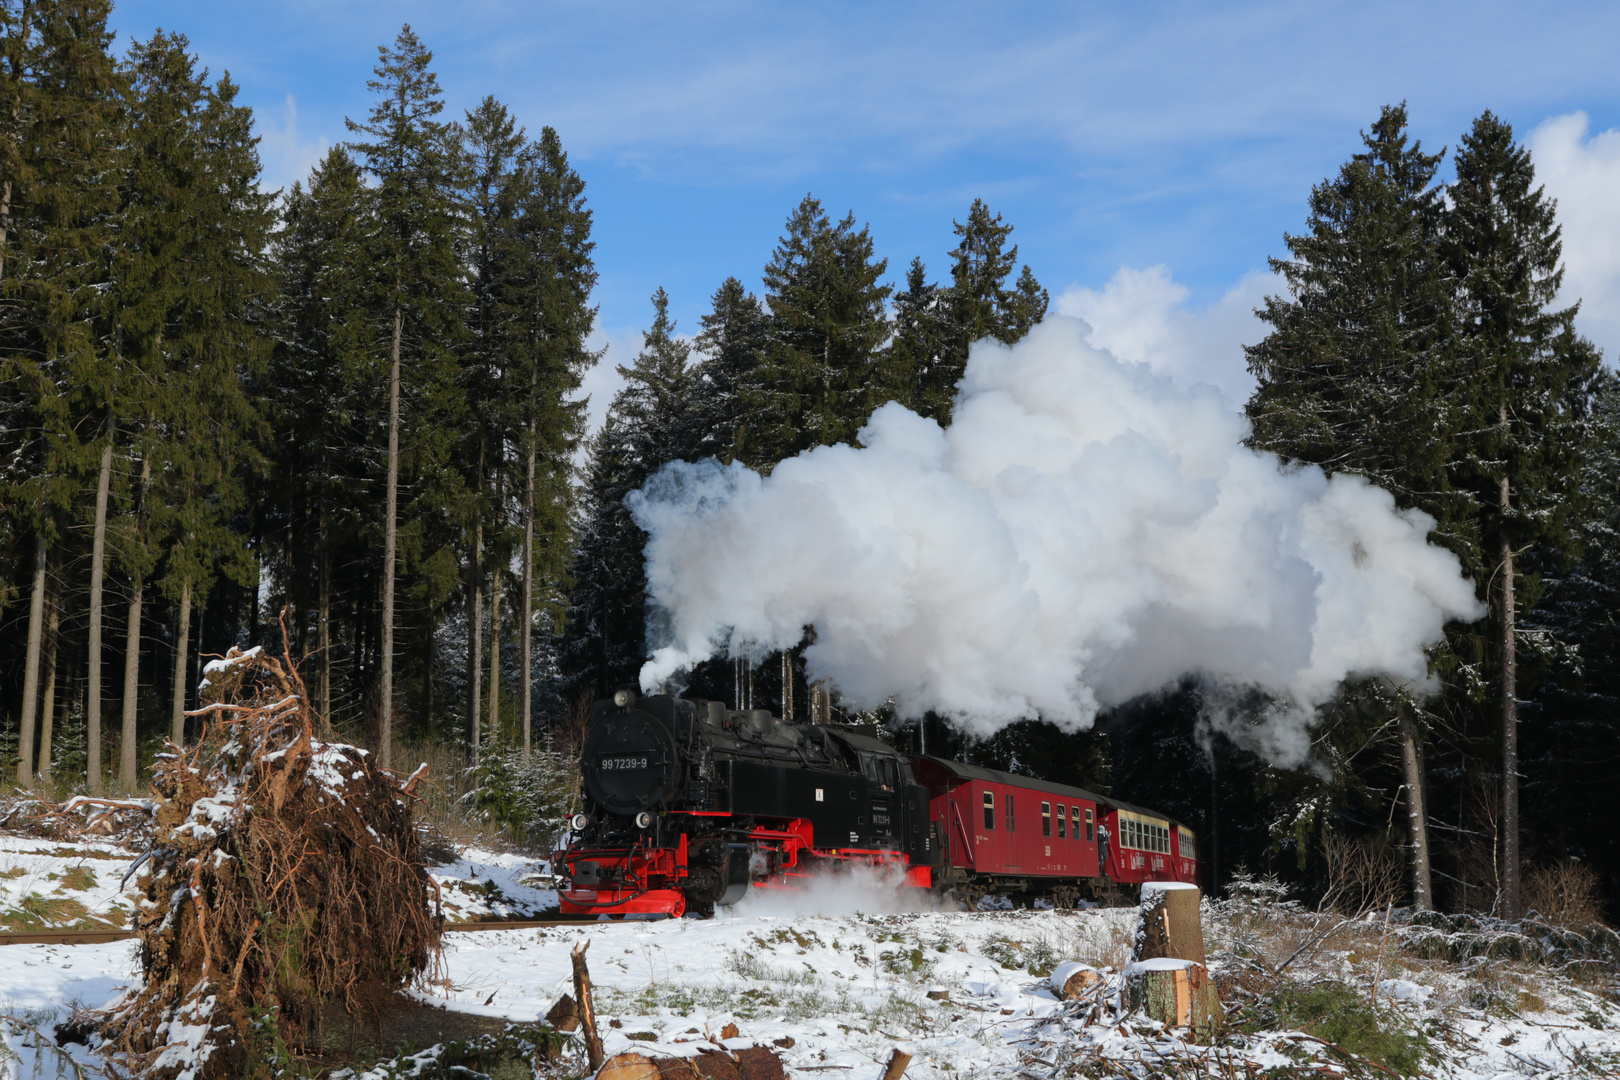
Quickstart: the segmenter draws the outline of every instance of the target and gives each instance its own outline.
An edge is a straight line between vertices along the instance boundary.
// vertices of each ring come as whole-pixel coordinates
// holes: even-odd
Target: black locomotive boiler
[[[992,891],[1047,897],[1059,904],[1120,895],[1119,886],[1146,880],[1197,881],[1196,841],[1189,829],[1155,812],[1078,789],[925,756],[907,756],[879,740],[840,726],[784,722],[764,710],[733,710],[719,702],[622,691],[594,705],[581,756],[585,808],[573,817],[571,845],[554,855],[553,864],[566,880],[559,906],[567,914],[711,914],[716,906],[736,903],[750,888],[794,888],[812,875],[840,867],[867,866],[891,872],[897,888],[936,889],[970,904]]]

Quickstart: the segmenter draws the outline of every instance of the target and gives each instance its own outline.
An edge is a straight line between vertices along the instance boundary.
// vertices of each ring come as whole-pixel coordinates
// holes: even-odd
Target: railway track
[[[137,935],[131,930],[110,929],[106,930],[4,931],[0,931],[0,946],[31,944],[89,945],[133,939]],[[599,919],[559,919],[515,921],[499,921],[447,924],[444,928],[445,933],[457,933],[554,927],[598,925]]]

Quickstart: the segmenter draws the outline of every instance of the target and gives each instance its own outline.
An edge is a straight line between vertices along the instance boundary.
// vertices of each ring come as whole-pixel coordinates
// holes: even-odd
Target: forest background
[[[914,258],[896,289],[865,225],[807,196],[790,211],[754,295],[737,275],[717,283],[696,336],[681,336],[662,288],[652,296],[644,341],[599,429],[589,433],[579,385],[593,364],[593,220],[584,185],[553,128],[532,135],[493,97],[459,117],[447,115],[427,47],[407,28],[379,53],[370,108],[302,183],[266,192],[252,118],[229,79],[203,72],[183,35],[159,33],[114,55],[106,2],[7,3],[0,49],[0,758],[20,784],[133,791],[166,739],[182,742],[205,656],[245,643],[280,649],[282,613],[324,722],[394,765],[429,744],[471,769],[568,740],[590,699],[633,679],[645,650],[641,541],[622,500],[666,461],[713,455],[762,469],[811,446],[851,440],[873,408],[893,399],[944,423],[972,340],[1016,341],[1046,315],[1051,301],[1012,243],[1012,227],[978,198],[965,207],[939,273]],[[1560,306],[1561,235],[1528,153],[1505,122],[1484,112],[1447,157],[1411,141],[1403,105],[1371,120],[1340,171],[1309,192],[1305,227],[1273,266],[1288,286],[1261,309],[1267,335],[1248,350],[1254,444],[1294,460],[1366,475],[1438,520],[1434,539],[1460,556],[1492,615],[1451,631],[1432,656],[1444,692],[1417,702],[1373,681],[1349,686],[1322,715],[1311,769],[1278,771],[1214,732],[1210,709],[1264,709],[1193,679],[1109,715],[1095,732],[1069,736],[1035,718],[971,745],[936,717],[920,725],[828,707],[847,722],[882,726],[901,745],[1079,784],[1172,812],[1199,830],[1212,887],[1240,869],[1276,871],[1319,893],[1342,845],[1407,866],[1404,900],[1512,915],[1525,903],[1519,876],[1591,868],[1607,897],[1620,897],[1620,844],[1608,788],[1619,745],[1620,650],[1611,615],[1620,578],[1620,424],[1609,372]],[[794,654],[767,658],[752,674],[754,701],[803,714],[815,693]],[[690,692],[734,700],[740,673],[727,661],[694,672]]]

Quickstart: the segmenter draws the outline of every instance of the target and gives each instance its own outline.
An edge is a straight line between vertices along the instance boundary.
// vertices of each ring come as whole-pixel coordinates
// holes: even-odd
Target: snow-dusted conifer
[[[1456,157],[1457,178],[1445,218],[1445,252],[1459,292],[1458,341],[1466,400],[1474,407],[1468,434],[1462,441],[1455,472],[1479,503],[1479,524],[1495,588],[1492,598],[1498,629],[1498,678],[1503,754],[1501,913],[1512,919],[1520,915],[1520,811],[1519,807],[1517,615],[1535,603],[1534,591],[1526,595],[1514,557],[1537,547],[1545,563],[1573,546],[1583,428],[1589,411],[1589,386],[1599,370],[1598,352],[1574,332],[1575,307],[1554,308],[1563,276],[1561,234],[1553,202],[1536,183],[1529,151],[1515,142],[1510,125],[1486,111],[1463,138]]]

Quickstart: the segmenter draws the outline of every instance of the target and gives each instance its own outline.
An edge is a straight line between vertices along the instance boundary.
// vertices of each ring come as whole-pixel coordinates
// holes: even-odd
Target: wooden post
[[[604,1060],[603,1043],[598,1033],[591,990],[591,985],[585,958],[590,943],[588,940],[576,946],[571,954],[577,1008],[586,1046],[589,1068],[594,1072],[602,1067]]]
[[[892,1052],[882,1075],[882,1080],[900,1080],[913,1056],[909,1053],[895,1048]]]

